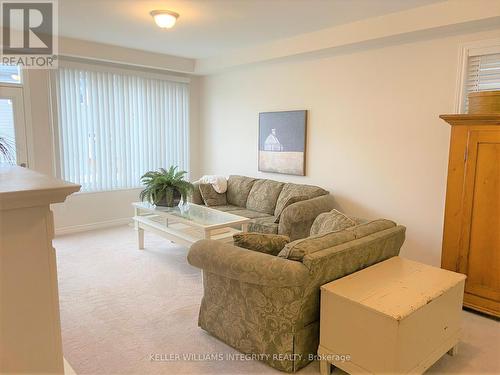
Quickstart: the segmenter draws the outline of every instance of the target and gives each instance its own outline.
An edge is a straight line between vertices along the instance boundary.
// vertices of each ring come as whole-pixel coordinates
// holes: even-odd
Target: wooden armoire
[[[443,244],[441,264],[443,268],[466,274],[467,278],[465,287],[464,306],[495,316],[500,317],[500,114],[496,115],[470,114],[466,115],[445,115],[439,116],[451,125],[451,133]]]

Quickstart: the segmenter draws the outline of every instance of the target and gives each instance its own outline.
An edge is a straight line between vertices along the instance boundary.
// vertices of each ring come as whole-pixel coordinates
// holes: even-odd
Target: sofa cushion
[[[328,194],[328,191],[316,186],[308,185],[303,185],[290,183],[286,183],[283,187],[279,196],[276,203],[276,207],[274,212],[274,216],[279,217],[281,213],[285,207],[286,203],[290,197],[295,196],[302,196],[306,198],[303,200],[309,199]]]
[[[230,213],[236,215],[252,219],[266,217],[271,216],[265,213],[255,211],[247,209],[241,209],[241,208],[237,210],[230,211]]]
[[[188,201],[192,203],[201,205],[204,204],[199,187],[199,183],[200,182],[197,181],[193,182],[193,189],[189,195],[188,200]]]
[[[305,238],[303,239],[296,240],[286,245],[278,255],[278,257],[299,261],[302,261],[305,255],[309,254],[344,243],[351,241],[355,239],[355,235],[353,231],[341,230],[343,231],[330,232]]]
[[[327,248],[332,247],[360,238],[368,236],[377,232],[392,228],[396,226],[396,223],[385,219],[378,219],[372,221],[350,227],[343,230],[316,235],[294,241],[286,245],[278,255],[280,257],[298,261],[302,261],[305,255],[313,253]]]
[[[229,212],[242,209],[243,208],[238,206],[232,205],[224,205],[220,206],[214,206],[210,208],[216,209],[220,211],[227,212]]]
[[[277,255],[290,240],[289,236],[274,234],[252,233],[240,233],[233,236],[234,244],[236,246],[251,250],[260,252],[272,255]]]
[[[324,233],[343,230],[344,229],[355,226],[357,225],[356,221],[344,214],[335,209],[334,209],[329,212],[322,213],[317,216],[312,225],[310,231],[311,236]]]
[[[251,232],[265,233],[276,234],[278,233],[278,224],[275,223],[275,218],[274,216],[271,216],[267,217],[257,218],[248,224],[248,231]]]
[[[199,184],[199,189],[203,200],[206,206],[219,206],[227,204],[226,193],[218,193],[211,184]]]
[[[279,182],[271,180],[264,179],[255,181],[251,189],[246,203],[246,207],[252,210],[265,213],[271,215],[273,215],[278,197],[284,185],[284,183]]]
[[[246,207],[246,204],[249,193],[256,179],[248,177],[242,176],[237,176],[233,175],[228,178],[228,186],[226,194],[228,203],[234,205],[242,207]]]
[[[352,232],[355,236],[355,238],[359,238],[367,236],[377,232],[385,230],[396,226],[397,224],[395,222],[385,219],[378,219],[372,221],[363,223],[346,229],[348,231]]]
[[[280,213],[276,216],[275,223],[279,223],[281,216],[281,215],[284,210],[284,209],[293,204],[298,202],[303,201],[309,199],[305,196],[292,196],[288,198],[283,206],[283,208]]]
[[[363,218],[352,216],[350,215],[349,217],[356,222],[356,225],[364,224],[369,222],[370,220],[365,219]]]

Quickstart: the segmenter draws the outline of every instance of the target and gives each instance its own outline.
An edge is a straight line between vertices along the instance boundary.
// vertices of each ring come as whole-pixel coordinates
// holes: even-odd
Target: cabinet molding
[[[59,308],[56,261],[56,254],[51,242],[54,236],[53,217],[50,204],[64,201],[68,195],[79,190],[80,186],[55,179],[21,167],[0,167],[0,374],[24,373],[29,374],[64,374]]]

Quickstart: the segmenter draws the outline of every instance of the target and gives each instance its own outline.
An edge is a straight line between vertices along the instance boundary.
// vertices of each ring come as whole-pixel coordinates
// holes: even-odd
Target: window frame
[[[156,79],[174,82],[188,83],[188,94],[190,97],[191,83],[191,78],[185,74],[174,75],[169,71],[163,71],[156,69],[151,69],[145,66],[138,66],[114,63],[111,63],[103,61],[74,58],[65,56],[59,56],[59,67],[74,68],[99,72],[103,72],[134,75],[150,79]],[[58,178],[62,178],[61,165],[61,160],[59,140],[59,120],[58,115],[59,111],[58,104],[58,70],[51,70],[49,77],[49,97],[51,113],[53,154],[52,166],[53,174]],[[127,187],[114,189],[94,190],[81,190],[75,193],[76,195],[85,194],[93,194],[137,190],[142,189],[141,185],[136,187]],[[186,163],[190,164],[189,157]],[[188,129],[190,129],[189,121],[188,123]],[[187,143],[190,144],[189,138]],[[188,137],[190,138],[189,130]]]
[[[20,81],[16,83],[17,82],[8,82],[0,81],[0,85],[4,87],[9,87],[22,88],[26,85],[25,78],[25,72],[23,68],[21,67],[19,67],[19,73]],[[0,68],[2,66],[4,66],[4,64],[0,64]]]
[[[26,156],[25,166],[29,168],[36,168],[36,164],[34,148],[33,121],[32,123],[31,93],[30,78],[29,70],[20,66],[20,82],[18,83],[0,82],[0,87],[18,90],[22,98],[22,106],[21,110],[23,111],[24,127],[23,136],[25,144]]]
[[[455,100],[455,113],[461,114],[465,114],[466,85],[467,81],[468,65],[469,57],[490,54],[495,54],[500,53],[500,38],[493,39],[489,39],[476,41],[463,44],[460,47],[457,80]]]

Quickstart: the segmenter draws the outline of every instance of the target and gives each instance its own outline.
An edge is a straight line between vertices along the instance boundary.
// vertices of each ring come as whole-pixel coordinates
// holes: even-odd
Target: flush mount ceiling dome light
[[[176,21],[179,16],[179,14],[168,10],[154,10],[150,12],[151,15],[154,19],[157,25],[161,28],[171,28],[175,25]]]

